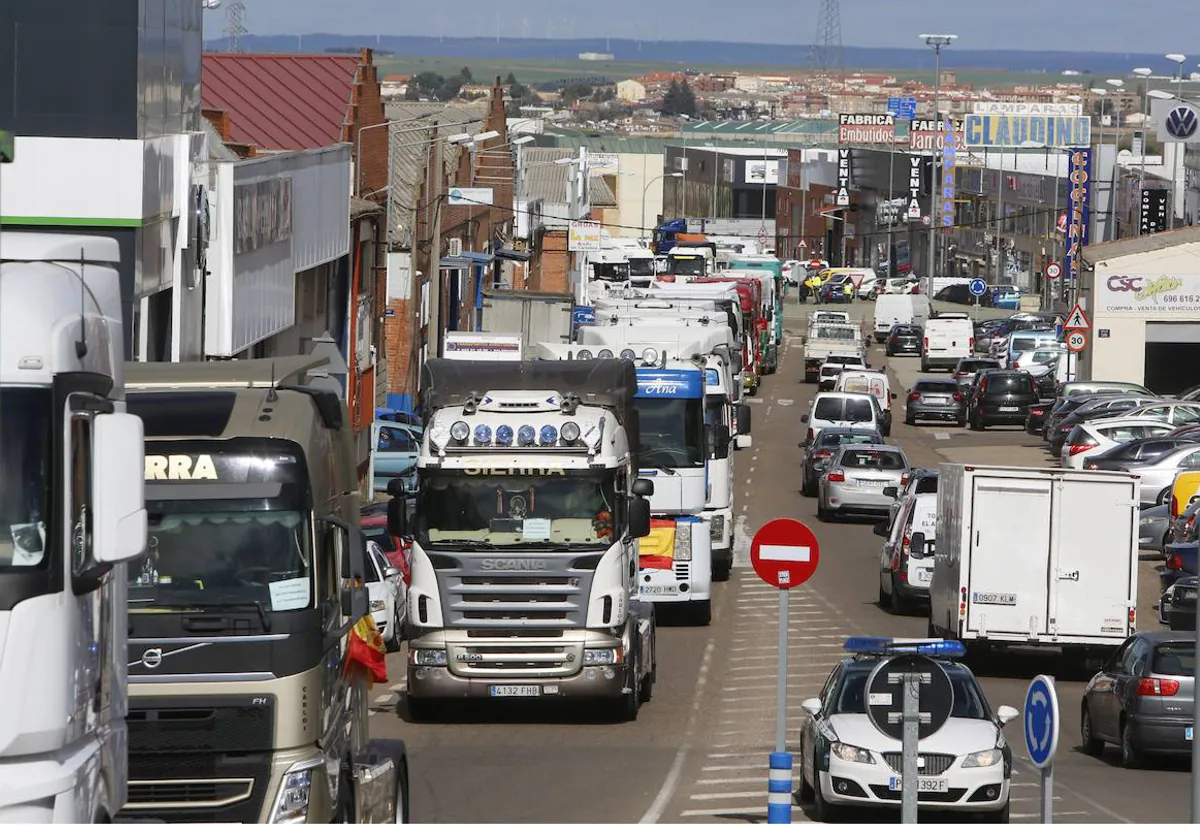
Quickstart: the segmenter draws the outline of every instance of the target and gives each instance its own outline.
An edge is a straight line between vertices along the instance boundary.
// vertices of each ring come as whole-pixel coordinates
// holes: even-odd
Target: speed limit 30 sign
[[[1085,333],[1081,331],[1071,331],[1066,334],[1065,339],[1068,348],[1071,352],[1078,353],[1082,351],[1087,345],[1087,337]]]
[[[1058,280],[1062,273],[1062,268],[1060,264],[1055,262],[1050,262],[1045,269],[1045,276],[1051,280]]]

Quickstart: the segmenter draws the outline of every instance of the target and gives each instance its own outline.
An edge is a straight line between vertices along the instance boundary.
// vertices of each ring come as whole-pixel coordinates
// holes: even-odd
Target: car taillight
[[[815,438],[815,434],[814,429],[810,428],[807,434],[807,439],[810,444]]]
[[[955,392],[952,397],[953,401],[958,402],[963,402],[963,395],[959,392]]]
[[[1097,443],[1075,443],[1070,446],[1069,451],[1069,455],[1073,457],[1074,456],[1087,451],[1097,446]]]
[[[1175,553],[1167,561],[1165,565],[1169,569],[1175,571],[1183,571],[1183,562],[1181,554]]]
[[[831,456],[832,452],[828,450],[818,450],[813,453],[814,457],[819,458],[827,458]]]
[[[1084,465],[1084,469],[1089,470],[1097,470],[1100,468],[1093,462],[1089,462]]]
[[[926,336],[923,339],[923,348],[928,351],[929,344],[929,340]]]
[[[1039,408],[1031,408],[1030,413],[1033,416],[1040,416],[1044,414],[1046,410]]]
[[[1021,369],[1020,368],[1019,362],[1014,362],[1012,366],[1012,369],[1017,370]]]
[[[919,393],[914,391],[915,392],[910,392],[909,397],[909,401],[915,401],[919,399],[920,395]]]
[[[973,355],[975,345],[975,341],[974,337],[968,337],[968,348],[969,352]]]
[[[1178,681],[1169,679],[1151,678],[1143,678],[1138,680],[1138,696],[1175,696],[1179,689],[1180,685]]]
[[[828,480],[832,482],[844,482],[845,478],[844,473],[840,470],[829,473]]]

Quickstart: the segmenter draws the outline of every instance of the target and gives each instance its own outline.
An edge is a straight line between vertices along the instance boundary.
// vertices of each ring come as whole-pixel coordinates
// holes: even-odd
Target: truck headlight
[[[382,600],[371,600],[369,603],[369,611],[374,612],[381,611],[385,609],[385,602]]]
[[[411,659],[413,665],[420,666],[446,666],[448,661],[446,651],[439,649],[414,649],[411,653]]]
[[[602,649],[585,649],[583,655],[583,663],[585,666],[596,665],[611,665],[620,664],[623,660],[623,652],[617,648],[604,648]]]
[[[836,742],[831,745],[831,752],[841,760],[851,762],[869,764],[874,764],[875,760],[868,750],[855,746],[841,742]]]
[[[677,524],[675,536],[675,559],[680,560],[692,560],[691,528],[692,522],[682,522]]]
[[[324,758],[314,758],[293,765],[283,776],[270,820],[272,824],[306,823],[314,770],[324,764]]]
[[[964,758],[962,768],[969,768],[990,767],[1001,763],[1003,759],[1002,751],[999,749],[990,749],[969,754]]]
[[[725,520],[723,516],[719,515],[715,515],[710,519],[711,535],[712,542],[718,542],[722,540],[724,536]]]

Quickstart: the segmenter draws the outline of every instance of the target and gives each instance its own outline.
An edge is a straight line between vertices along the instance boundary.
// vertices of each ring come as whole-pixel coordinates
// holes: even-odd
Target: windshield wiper
[[[251,601],[239,601],[235,602],[221,601],[199,605],[203,610],[229,611],[237,609],[255,608],[258,613],[264,630],[270,632],[272,623],[269,614],[260,601],[253,600]]]
[[[439,539],[431,542],[431,546],[443,546],[472,547],[493,547],[493,543],[486,540],[465,538],[460,539]]]
[[[641,467],[645,469],[652,469],[659,470],[668,475],[676,475],[677,471],[668,465],[662,464],[642,464]]]

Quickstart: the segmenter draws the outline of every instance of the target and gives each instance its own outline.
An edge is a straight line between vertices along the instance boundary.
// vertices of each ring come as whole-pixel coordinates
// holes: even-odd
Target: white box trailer
[[[933,635],[960,640],[969,648],[1045,646],[1106,656],[1136,629],[1139,478],[1126,473],[942,464],[940,468],[934,573],[930,591],[930,630]]]

